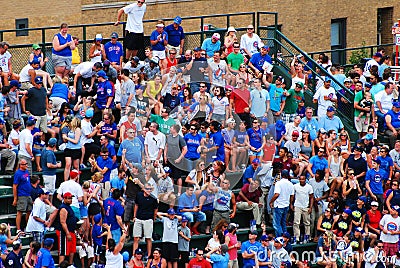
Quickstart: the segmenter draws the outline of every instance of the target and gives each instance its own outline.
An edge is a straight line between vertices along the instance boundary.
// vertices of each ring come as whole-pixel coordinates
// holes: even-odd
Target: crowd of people
[[[68,35],[68,25],[64,22],[54,37],[51,59],[45,57],[39,45],[34,44],[26,66],[17,74],[13,66],[8,42],[0,42],[0,71],[2,94],[0,98],[0,150],[2,173],[13,176],[13,204],[16,208],[16,235],[12,238],[10,225],[0,224],[0,241],[2,262],[5,267],[54,267],[51,249],[57,243],[60,267],[74,266],[74,255],[78,254],[82,267],[188,267],[238,267],[238,253],[242,258],[244,267],[307,267],[311,263],[297,258],[292,245],[314,241],[317,245],[314,262],[325,267],[380,267],[400,265],[399,241],[400,227],[400,139],[400,105],[397,88],[390,73],[390,58],[381,47],[364,66],[358,64],[345,75],[344,69],[321,54],[315,67],[302,55],[292,57],[289,79],[273,74],[273,59],[252,25],[248,25],[245,34],[238,36],[234,27],[229,27],[225,36],[215,33],[200,46],[188,50],[180,16],[167,26],[160,19],[150,37],[151,46],[144,48],[143,19],[147,5],[140,0],[118,10],[116,26],[124,13],[128,16],[123,47],[116,32],[111,33],[109,42],[103,42],[102,34],[96,34],[89,52],[89,60],[82,62],[79,55],[79,38]],[[249,241],[239,241],[236,233],[239,226],[231,221],[239,213],[251,214],[253,220],[243,228],[249,228]],[[336,109],[353,120],[360,137],[353,146],[341,120],[336,114]],[[189,241],[198,234],[211,234],[206,248],[191,250]],[[23,257],[21,239],[28,234],[32,237],[29,252]],[[305,107],[305,91],[314,91],[313,100],[318,108]],[[153,233],[154,221],[161,221],[163,228],[162,236]],[[314,77],[310,71],[326,69],[331,76]],[[53,78],[43,68],[51,60],[56,72]],[[376,136],[385,133],[389,136],[389,145],[382,145]],[[63,168],[64,181],[56,188],[56,173]],[[90,169],[91,180],[82,182],[79,174]],[[132,238],[133,252],[123,252],[125,243]],[[54,229],[57,235],[57,242],[45,233]],[[154,240],[162,240],[162,249],[151,245]],[[139,59],[136,52],[143,49],[147,58]],[[57,151],[63,151],[64,161],[57,161]],[[273,226],[274,234],[267,234],[267,226]],[[239,184],[238,195],[231,190]],[[54,206],[56,199],[62,202],[58,208]],[[346,87],[333,83],[331,77]],[[21,221],[25,213],[27,226]],[[286,228],[292,225],[292,235]],[[146,248],[138,246],[142,240]]]

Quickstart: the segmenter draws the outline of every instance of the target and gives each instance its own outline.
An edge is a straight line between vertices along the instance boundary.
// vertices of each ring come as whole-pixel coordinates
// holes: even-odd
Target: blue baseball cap
[[[256,158],[252,160],[252,164],[256,164],[259,165],[260,164],[260,160],[257,158]]]
[[[351,209],[345,209],[343,212],[349,215],[351,215],[352,211]]]
[[[365,87],[372,88],[372,84],[368,82],[367,81],[364,85]]]
[[[44,246],[49,247],[54,244],[54,239],[52,238],[46,238],[43,243]]]
[[[97,71],[97,76],[100,77],[105,78],[103,79],[108,79],[108,76],[107,76],[105,71],[101,70],[98,72]]]
[[[93,117],[94,113],[93,109],[88,109],[87,111],[86,109],[85,116],[86,118],[90,118]]]
[[[165,167],[164,168],[164,172],[167,173],[171,173],[171,168],[167,166]]]
[[[182,21],[182,18],[180,16],[176,16],[173,22],[180,25]]]
[[[114,38],[118,38],[118,33],[116,32],[112,32],[111,36],[109,37]]]
[[[182,216],[182,218],[181,222],[188,222],[188,218],[187,220],[186,216]]]
[[[34,80],[35,83],[38,84],[43,84],[43,78],[39,76],[36,76]]]
[[[364,196],[359,196],[361,197],[357,198],[365,203],[367,202],[367,198]]]
[[[393,102],[393,107],[398,108],[400,108],[400,102]]]
[[[14,86],[19,88],[20,86],[21,88],[21,83],[20,85],[19,81],[15,80],[11,80],[9,84],[11,86],[9,87],[14,87]]]
[[[94,216],[93,218],[95,223],[99,223],[102,218],[102,216],[100,213],[95,215]]]
[[[171,209],[168,209],[167,213],[169,214],[167,215],[175,215],[176,213],[174,209],[173,208],[169,208]]]
[[[324,80],[326,82],[331,82],[332,79],[330,77],[326,76]]]

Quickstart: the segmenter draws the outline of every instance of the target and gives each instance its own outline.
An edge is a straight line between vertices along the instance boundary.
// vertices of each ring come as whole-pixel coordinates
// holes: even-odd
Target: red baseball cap
[[[70,172],[70,178],[74,179],[79,175],[81,174],[81,171],[74,169],[71,171]]]
[[[69,198],[73,197],[72,193],[68,192],[67,192],[63,194],[63,198]]]

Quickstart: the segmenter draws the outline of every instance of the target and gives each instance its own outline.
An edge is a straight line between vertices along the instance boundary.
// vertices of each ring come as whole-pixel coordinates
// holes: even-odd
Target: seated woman
[[[336,249],[336,244],[335,240],[334,235],[331,231],[326,231],[323,235],[319,237],[318,242],[316,253],[317,260],[317,264],[322,266],[324,267],[333,268],[331,267],[336,268],[336,260],[333,255],[333,253]]]
[[[33,241],[30,244],[29,250],[27,252],[24,259],[24,264],[26,268],[33,268],[36,266],[38,258],[37,254],[41,247],[41,244],[37,242]]]
[[[10,225],[8,225],[5,223],[1,223],[0,226],[0,243],[1,257],[3,261],[4,262],[9,252],[7,248],[7,246],[12,244],[15,241],[19,239],[20,235],[23,235],[23,232],[19,232],[14,238],[11,238],[11,234]]]
[[[334,147],[336,148],[332,148],[331,152],[328,158],[329,179],[329,180],[331,184],[330,187],[330,193],[329,195],[331,196],[334,190],[337,189],[341,189],[343,181],[340,168],[343,160],[341,156],[340,157],[341,152],[341,148],[339,147]]]
[[[69,99],[73,98],[72,97],[68,87],[68,78],[64,78],[62,81],[57,75],[53,79],[53,85],[50,90],[50,96],[49,100],[53,100],[53,112],[59,112],[62,107],[61,105],[64,103],[68,103]]]
[[[41,50],[41,47],[37,44],[33,44],[32,46],[33,50],[31,54],[29,56],[29,61],[27,62],[31,62],[35,59],[36,59],[40,62],[39,67],[39,68],[35,70],[36,76],[40,76],[43,77],[43,85],[46,89],[47,91],[48,87],[48,86],[53,87],[53,82],[51,78],[49,73],[43,70],[42,69],[48,60],[48,58],[44,56]]]

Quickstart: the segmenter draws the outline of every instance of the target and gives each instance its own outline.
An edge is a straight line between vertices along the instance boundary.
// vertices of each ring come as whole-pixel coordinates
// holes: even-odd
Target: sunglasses
[[[354,173],[348,173],[348,175],[354,175]]]
[[[254,30],[254,28],[247,28],[247,30]]]
[[[317,152],[321,153],[325,153],[325,151],[320,150]]]
[[[190,128],[190,130],[196,130],[196,128]]]
[[[142,4],[145,2],[143,1],[137,1],[137,3]]]

